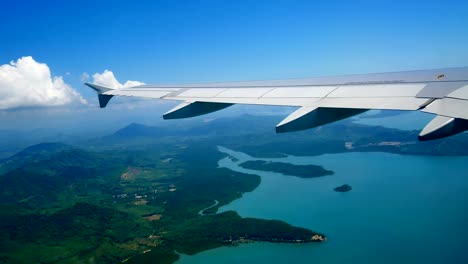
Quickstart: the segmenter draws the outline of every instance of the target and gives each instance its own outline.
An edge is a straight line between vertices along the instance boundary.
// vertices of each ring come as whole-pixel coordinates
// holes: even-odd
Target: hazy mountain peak
[[[7,159],[8,160],[10,160],[14,158],[24,158],[36,156],[43,154],[49,153],[53,153],[69,149],[72,149],[73,147],[69,145],[57,142],[47,142],[45,143],[41,143],[29,146]]]

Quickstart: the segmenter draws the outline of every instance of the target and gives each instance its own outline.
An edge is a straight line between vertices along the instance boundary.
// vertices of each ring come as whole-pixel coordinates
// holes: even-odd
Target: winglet
[[[98,93],[98,97],[100,108],[105,108],[108,103],[113,96],[114,95],[111,95],[103,94],[114,89],[98,85],[89,83],[85,83],[85,85],[91,88],[97,92]]]

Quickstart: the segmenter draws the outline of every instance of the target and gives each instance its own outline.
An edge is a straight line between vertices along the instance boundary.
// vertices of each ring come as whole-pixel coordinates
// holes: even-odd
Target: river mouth
[[[219,166],[235,171],[260,175],[263,181],[253,192],[245,193],[243,197],[219,208],[219,212],[231,210],[237,211],[243,217],[283,220],[293,225],[320,231],[327,235],[328,241],[319,245],[285,245],[261,244],[211,250],[191,256],[182,256],[179,263],[235,263],[240,259],[235,256],[252,256],[247,263],[265,261],[272,263],[281,263],[282,255],[287,254],[289,259],[294,262],[308,262],[312,259],[319,263],[468,263],[468,258],[464,253],[467,243],[464,237],[468,236],[468,197],[466,193],[468,186],[468,176],[466,171],[467,157],[445,157],[407,156],[385,153],[353,153],[331,154],[309,157],[299,157],[291,156],[268,159],[252,157],[244,153],[220,147],[220,151],[229,156],[219,161]],[[302,165],[313,164],[334,171],[334,175],[308,179],[289,177],[276,173],[244,169],[238,165],[246,160],[261,160]],[[336,193],[333,188],[346,183],[350,184],[353,188],[349,193]]]

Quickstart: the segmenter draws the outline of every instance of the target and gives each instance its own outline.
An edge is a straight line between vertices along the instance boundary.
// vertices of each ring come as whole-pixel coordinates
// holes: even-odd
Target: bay
[[[300,263],[304,262],[327,263],[468,263],[468,255],[464,253],[468,245],[468,157],[450,157],[408,156],[385,153],[347,153],[305,157],[289,156],[285,158],[258,159],[220,146],[219,150],[234,158],[225,158],[219,161],[219,166],[228,168],[234,171],[257,174],[263,178],[258,188],[227,205],[222,207],[220,211],[234,210],[244,217],[251,217],[282,220],[294,225],[304,227],[324,233],[329,239],[324,243],[296,244],[283,244],[261,243],[245,244],[235,247],[224,247],[202,252],[192,256],[182,255],[178,263]],[[246,160],[260,160],[277,161],[300,165],[321,165],[326,169],[335,171],[334,175],[317,178],[306,179],[270,172],[244,169],[238,165]],[[354,189],[346,193],[334,192],[333,188],[346,183]]]

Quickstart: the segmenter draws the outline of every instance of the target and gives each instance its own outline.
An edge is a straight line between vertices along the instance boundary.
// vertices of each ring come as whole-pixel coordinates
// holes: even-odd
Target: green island
[[[258,160],[254,160],[250,161],[246,161],[238,165],[244,168],[258,170],[280,173],[284,174],[298,177],[303,178],[312,178],[330,175],[332,175],[334,171],[325,170],[322,166],[312,165],[296,165],[287,163],[279,162],[273,162]]]
[[[36,144],[18,151],[11,141],[3,153],[17,153],[3,157],[0,165],[0,263],[174,263],[179,257],[178,253],[193,254],[217,247],[259,241],[278,243],[302,243],[326,240],[325,234],[293,226],[281,221],[243,218],[233,211],[217,213],[218,208],[256,189],[262,179],[257,175],[240,173],[218,167],[218,161],[227,156],[216,149],[218,145],[260,157],[281,157],[286,153],[290,155],[313,155],[365,151],[380,151],[400,154],[437,155],[468,155],[468,135],[464,133],[446,139],[428,142],[417,142],[417,131],[402,131],[380,127],[357,125],[346,120],[317,129],[287,134],[276,134],[271,128],[284,117],[278,116],[265,117],[242,116],[219,119],[208,123],[193,121],[172,123],[159,127],[132,124],[106,136],[74,142]],[[289,175],[297,166],[285,168],[283,164],[268,164],[252,163],[254,167],[262,170],[283,171]],[[304,176],[331,173],[318,167],[304,168]]]
[[[347,184],[344,184],[340,186],[334,188],[334,191],[339,192],[348,192],[352,190],[352,187],[351,186]]]

